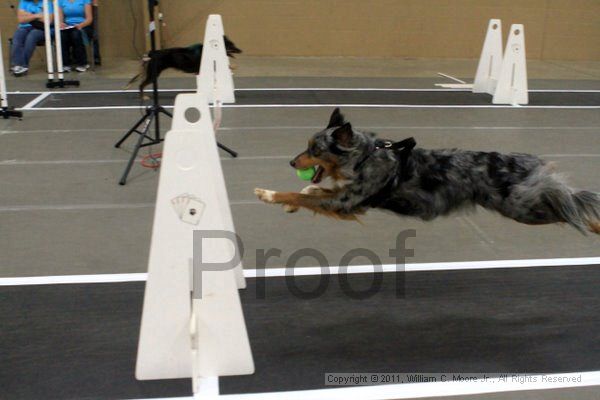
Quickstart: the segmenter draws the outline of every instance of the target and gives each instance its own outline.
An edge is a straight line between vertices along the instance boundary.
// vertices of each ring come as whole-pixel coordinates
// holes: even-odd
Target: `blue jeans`
[[[11,61],[14,66],[20,66],[27,67],[29,66],[29,62],[34,52],[37,45],[44,42],[44,31],[36,29],[30,26],[28,27],[19,27],[14,34],[13,39],[11,55]]]

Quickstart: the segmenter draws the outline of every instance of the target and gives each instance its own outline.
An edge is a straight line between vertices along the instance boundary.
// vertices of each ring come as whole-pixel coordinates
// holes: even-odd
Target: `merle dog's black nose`
[[[290,162],[290,166],[295,168],[296,165],[295,160],[291,160]]]

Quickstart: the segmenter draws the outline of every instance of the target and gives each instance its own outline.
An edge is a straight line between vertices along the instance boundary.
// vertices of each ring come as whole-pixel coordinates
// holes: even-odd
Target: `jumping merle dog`
[[[376,138],[375,134],[358,131],[347,122],[339,109],[335,109],[326,128],[311,137],[307,149],[290,162],[291,166],[298,169],[317,167],[312,184],[298,193],[286,193],[256,188],[255,193],[263,202],[282,204],[287,212],[293,212],[303,207],[314,212],[342,219],[355,219],[370,208],[389,210],[400,215],[412,216],[428,220],[468,207],[480,206],[498,212],[504,216],[525,224],[567,223],[584,234],[588,230],[600,235],[600,194],[588,191],[579,191],[567,186],[546,162],[535,156],[526,154],[468,151],[453,149],[432,150],[415,147],[416,143],[412,137],[396,143]],[[334,182],[330,189],[317,185],[327,176]]]
[[[203,44],[199,43],[186,47],[171,48],[151,51],[143,58],[142,72],[131,79],[125,87],[129,87],[136,81],[142,77],[143,79],[139,86],[140,95],[143,95],[144,88],[153,82],[155,74],[157,79],[165,69],[172,68],[177,69],[186,73],[193,73],[198,74],[202,56]],[[242,50],[237,47],[226,35],[224,37],[226,52],[229,57],[235,58],[235,54],[241,54]]]

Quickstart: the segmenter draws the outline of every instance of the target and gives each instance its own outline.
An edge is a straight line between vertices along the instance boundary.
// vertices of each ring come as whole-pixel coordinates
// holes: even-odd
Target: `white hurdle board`
[[[5,75],[4,62],[2,54],[2,37],[0,32],[0,107],[4,110],[8,109],[8,99],[6,82]]]
[[[235,103],[234,87],[233,80],[224,40],[224,30],[221,15],[214,14],[209,16],[206,24],[201,63],[199,74],[197,77],[197,90],[206,95],[209,104],[226,103]]]
[[[521,24],[512,24],[510,30],[510,32],[506,46],[500,75],[493,99],[493,104],[510,104],[515,105],[528,104],[528,86],[526,60],[525,37],[524,26]]]
[[[475,93],[487,93],[493,95],[499,78],[502,65],[503,56],[502,49],[502,23],[500,19],[490,19],[482,50],[480,57],[476,74],[472,90]]]
[[[50,19],[50,15],[48,11],[49,0],[43,0],[43,16],[44,22],[45,40],[45,44],[47,67],[48,81],[52,81],[54,78],[54,65],[51,36]]]
[[[222,116],[221,103],[235,103],[234,84],[224,41],[224,29],[221,16],[217,14],[212,14],[207,18],[199,76],[197,74],[197,92],[205,95],[209,104],[214,104],[214,121],[213,128],[215,132],[220,125]],[[224,185],[215,188],[218,193],[220,204],[224,207],[222,211],[226,222],[226,226],[229,231],[234,232],[235,228],[229,207],[229,203]],[[235,271],[238,288],[246,288],[241,263]],[[174,126],[178,122],[174,120]]]
[[[61,29],[55,28],[59,25],[55,22],[59,20],[60,16],[58,0],[52,0],[53,7],[54,35],[54,46],[56,61],[56,71],[54,67],[54,61],[53,48],[51,38],[51,28],[50,15],[48,11],[48,6],[51,0],[43,0],[43,13],[44,25],[46,57],[48,78],[48,82],[54,81],[55,77],[61,82],[64,82],[64,68],[62,54],[62,42]]]
[[[193,256],[193,231],[198,230],[232,230],[228,198],[221,197],[226,191],[207,99],[202,93],[179,94],[176,98],[172,128],[165,137],[153,228],[135,377],[140,380],[153,379],[193,378],[195,392],[200,378],[254,373],[254,365],[238,292],[238,284],[234,270],[202,272],[202,297],[197,299],[191,296],[192,281],[190,272]],[[224,239],[208,241],[208,251],[202,252],[205,262],[224,262],[231,259],[235,249],[232,243]],[[180,213],[174,205],[183,196],[196,198],[195,213],[190,216],[187,209]],[[239,264],[239,275],[243,277]]]

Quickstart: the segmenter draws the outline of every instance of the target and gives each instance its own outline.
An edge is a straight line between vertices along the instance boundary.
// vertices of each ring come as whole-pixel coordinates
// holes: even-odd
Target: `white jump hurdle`
[[[11,110],[9,107],[6,82],[5,75],[4,62],[2,54],[2,37],[0,33],[0,115],[3,119],[7,119],[13,117],[22,118],[22,112],[18,111]]]
[[[491,19],[489,22],[473,85],[461,81],[457,84],[435,84],[442,87],[457,89],[472,89],[472,93],[487,93],[493,96],[492,104],[508,104],[515,105],[528,104],[528,89],[524,32],[524,26],[520,24],[512,24],[504,53],[502,49],[502,23],[500,19]],[[439,72],[439,75],[458,81],[457,79]]]
[[[510,29],[510,33],[508,38],[497,85],[493,99],[493,104],[510,104],[515,105],[524,104],[528,104],[528,87],[525,49],[524,28],[523,24],[513,24]]]
[[[45,35],[47,70],[48,77],[46,85],[47,88],[54,88],[58,87],[63,88],[67,86],[79,86],[79,81],[75,80],[64,80],[64,70],[62,54],[61,30],[58,23],[60,15],[59,14],[59,5],[58,0],[53,0],[54,32],[54,47],[56,55],[56,71],[54,67],[54,59],[52,43],[50,16],[48,10],[49,0],[43,0],[44,30]]]
[[[494,94],[501,70],[503,57],[502,48],[502,27],[501,20],[497,19],[490,19],[480,58],[472,90],[475,93],[485,93]]]
[[[194,271],[202,274],[201,287],[196,287],[193,275],[193,235],[196,230],[216,230],[234,232],[234,228],[209,107],[209,96],[201,90],[209,90],[212,103],[233,102],[233,83],[223,41],[223,29],[220,16],[210,16],[206,29],[205,44],[196,93],[178,95],[175,102],[172,129],[165,137],[153,228],[136,369],[136,379],[168,379],[192,377],[194,393],[198,392],[203,378],[254,373],[254,365],[238,292],[245,284],[241,262],[233,269],[222,271]],[[202,257],[205,262],[227,262],[237,253],[237,244],[225,239],[207,241]],[[200,289],[202,294],[198,299],[193,294]]]

